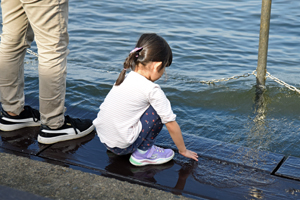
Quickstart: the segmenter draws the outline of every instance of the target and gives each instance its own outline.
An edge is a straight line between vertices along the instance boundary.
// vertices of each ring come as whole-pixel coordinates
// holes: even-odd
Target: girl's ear
[[[153,62],[153,66],[156,71],[159,71],[160,67],[162,64],[161,60],[160,62]]]

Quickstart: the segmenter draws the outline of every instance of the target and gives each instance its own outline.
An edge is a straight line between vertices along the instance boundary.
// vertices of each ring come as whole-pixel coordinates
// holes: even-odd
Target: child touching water
[[[170,161],[174,156],[174,151],[170,149],[164,149],[154,145],[155,139],[165,123],[170,135],[178,149],[180,154],[186,157],[198,161],[198,155],[194,152],[186,149],[183,139],[180,127],[175,120],[176,116],[173,112],[169,101],[159,85],[153,83],[163,75],[165,68],[171,65],[172,61],[172,52],[167,42],[161,37],[156,34],[142,34],[135,47],[131,52],[124,62],[124,68],[121,72],[116,82],[101,105],[97,118],[92,122],[95,126],[101,142],[105,145],[107,149],[118,155],[131,154],[130,161],[133,165],[140,166],[151,164],[161,164]],[[133,70],[125,77],[126,71],[129,69]]]

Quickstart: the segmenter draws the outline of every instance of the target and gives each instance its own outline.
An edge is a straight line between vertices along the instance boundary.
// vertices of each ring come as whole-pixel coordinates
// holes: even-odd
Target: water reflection
[[[275,179],[265,172],[251,168],[246,167],[222,161],[207,159],[201,158],[197,167],[193,172],[194,178],[201,183],[212,185],[219,188],[231,188],[243,186],[264,186],[269,185],[274,183]]]
[[[66,158],[67,158],[74,154],[76,154],[76,152],[79,148],[83,146],[94,138],[96,133],[94,132],[96,131],[92,131],[91,133],[81,138],[77,138],[79,139],[65,141],[53,144],[50,148],[47,149],[47,153],[51,154],[52,156],[56,154],[59,155],[60,160],[64,154],[65,159]],[[39,147],[43,145],[39,143]]]
[[[267,102],[265,100],[265,90],[262,90],[258,88],[257,87],[255,97],[254,114],[256,115],[253,121],[256,122],[260,122],[264,123],[266,116],[266,112]]]
[[[109,151],[106,151],[107,155],[109,158],[108,165],[104,169],[109,172],[127,177],[131,177],[138,180],[143,181],[149,182],[154,184],[158,182],[155,177],[160,173],[173,167],[175,163],[181,165],[181,169],[178,172],[178,178],[176,183],[172,191],[173,194],[181,195],[186,183],[187,179],[192,172],[196,168],[197,164],[191,165],[189,164],[177,163],[174,159],[167,163],[160,165],[148,165],[140,167],[137,167],[129,163],[129,159],[130,155],[124,155],[122,156],[116,155]],[[173,178],[169,179],[173,181]]]
[[[254,99],[253,111],[253,115],[250,118],[250,120],[248,124],[249,126],[250,131],[248,133],[246,140],[247,141],[246,145],[252,148],[260,150],[269,150],[270,145],[272,144],[274,135],[271,134],[272,130],[270,130],[269,122],[267,118],[266,119],[268,110],[267,106],[270,100],[270,98],[267,93],[266,91],[262,91],[257,89],[256,92]]]
[[[40,129],[39,127],[28,127],[30,128],[25,128],[18,130],[13,131],[5,132],[0,131],[0,136],[3,143],[2,146],[5,147],[16,147],[21,151],[27,150],[29,149],[33,149],[37,150],[37,145],[34,145],[38,142],[36,140]],[[43,147],[45,146],[40,146]]]
[[[250,197],[254,197],[256,199],[264,199],[264,191],[262,190],[260,190],[256,188],[250,188],[249,195]]]
[[[300,189],[291,188],[289,189],[284,190],[287,192],[285,193],[288,193],[296,197],[299,195],[300,195]]]
[[[178,179],[173,191],[171,192],[177,195],[182,195],[182,191],[184,190],[187,179],[193,172],[197,167],[197,162],[193,162],[189,164],[183,163],[176,163],[180,165],[181,165],[181,169],[178,172]]]
[[[83,157],[79,154],[76,152],[81,148],[83,148],[83,146],[91,141],[95,136],[95,131],[94,131],[89,134],[81,138],[80,138],[73,140],[65,141],[57,143],[51,145],[47,145],[47,146],[43,151],[39,152],[38,156],[44,158],[44,162],[45,162],[66,167],[70,167],[70,164],[75,165],[77,165],[73,163],[74,160],[80,164],[84,163],[85,160],[89,160],[89,157],[85,155]],[[41,150],[43,146],[44,145],[39,143],[38,145]]]
[[[172,159],[170,162],[160,165],[148,165],[140,167],[137,167],[133,165],[129,162],[130,155],[126,155],[120,156],[113,153],[109,151],[106,151],[108,158],[109,156],[108,164],[105,168],[105,170],[112,173],[135,178],[139,180],[155,183],[157,182],[154,176],[162,171],[170,168],[174,166],[174,162]]]

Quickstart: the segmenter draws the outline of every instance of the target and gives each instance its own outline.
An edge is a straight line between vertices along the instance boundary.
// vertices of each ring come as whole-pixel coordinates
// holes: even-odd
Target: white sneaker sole
[[[41,124],[40,120],[39,122],[37,122],[31,121],[33,122],[29,122],[17,124],[6,125],[4,124],[0,124],[0,130],[3,131],[13,131],[28,127],[33,127],[42,125]]]
[[[78,132],[78,134],[70,135],[62,135],[51,137],[43,137],[39,135],[37,139],[39,143],[46,144],[51,144],[59,142],[71,140],[80,138],[85,136],[92,132],[95,128],[94,129],[94,124],[87,129],[85,131],[81,132],[77,130]],[[56,134],[54,133],[53,133],[54,135]]]
[[[161,158],[153,160],[148,159],[138,160],[136,159],[132,156],[131,155],[129,160],[132,165],[139,166],[143,166],[151,164],[153,165],[162,164],[166,163],[173,159],[173,158],[175,154],[173,150],[173,155],[167,158]]]

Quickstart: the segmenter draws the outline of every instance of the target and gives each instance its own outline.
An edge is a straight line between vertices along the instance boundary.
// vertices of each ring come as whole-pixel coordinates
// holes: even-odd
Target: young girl
[[[172,61],[172,52],[167,42],[161,37],[155,34],[142,34],[135,47],[131,52],[124,62],[124,67],[112,89],[110,91],[101,105],[97,118],[92,122],[95,126],[101,142],[105,145],[107,149],[118,155],[131,154],[130,161],[133,165],[140,166],[151,164],[160,164],[168,162],[173,158],[174,154],[173,150],[160,148],[154,145],[155,139],[165,124],[171,136],[181,155],[198,161],[198,156],[196,153],[186,149],[183,139],[180,127],[175,120],[176,116],[173,112],[169,101],[159,85],[153,83],[163,75],[165,68],[171,65]],[[126,71],[129,69],[133,70],[125,77]]]

